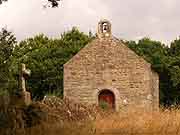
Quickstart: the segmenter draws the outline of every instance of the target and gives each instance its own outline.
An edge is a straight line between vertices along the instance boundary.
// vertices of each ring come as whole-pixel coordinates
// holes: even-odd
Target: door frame
[[[93,103],[97,105],[98,107],[98,96],[100,92],[100,91],[105,89],[109,90],[114,93],[115,99],[115,111],[119,111],[121,107],[122,103],[122,97],[120,97],[120,93],[118,89],[116,87],[108,86],[100,86],[96,88],[95,88],[92,93]]]
[[[104,93],[102,92],[106,92],[109,93],[112,97],[113,101],[112,99],[112,109],[115,110],[116,106],[115,108],[115,104],[116,98],[115,100],[115,95],[111,90],[107,89],[103,89],[99,91],[98,94],[98,107],[100,104],[100,95]]]

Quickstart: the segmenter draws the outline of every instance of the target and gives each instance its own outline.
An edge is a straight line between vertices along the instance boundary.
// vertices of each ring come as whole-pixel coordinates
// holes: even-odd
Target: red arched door
[[[99,94],[98,98],[99,106],[103,108],[112,109],[116,108],[115,107],[115,97],[113,93],[109,90],[102,90]]]

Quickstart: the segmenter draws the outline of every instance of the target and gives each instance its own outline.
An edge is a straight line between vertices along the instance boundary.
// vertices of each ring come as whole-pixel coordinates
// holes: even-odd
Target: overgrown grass
[[[28,135],[179,135],[180,133],[180,110],[174,110],[165,110],[157,112],[132,111],[129,111],[125,113],[107,113],[109,112],[99,114],[95,120],[84,121],[78,122],[79,121],[73,122],[57,122],[53,124],[44,123],[40,125],[27,129],[26,129],[24,133]]]
[[[39,103],[35,103],[31,107],[31,109],[11,111],[8,110],[7,113],[12,114],[11,121],[10,123],[17,123],[8,128],[8,127],[1,128],[0,135],[61,135],[180,135],[180,111],[178,108],[164,109],[160,109],[159,111],[149,112],[143,110],[137,109],[131,109],[121,112],[117,112],[107,111],[107,112],[94,109],[94,110],[90,107],[83,107],[83,105],[73,103],[69,101],[62,101],[58,99],[51,99],[46,100],[45,104]],[[21,126],[22,123],[26,124],[25,123],[30,120],[31,117],[31,126]],[[19,123],[18,118],[23,122],[21,123]],[[32,124],[33,123],[40,123],[38,124]],[[27,118],[27,114],[30,115]],[[5,116],[8,117],[8,115]]]
[[[171,109],[161,110],[154,112],[146,112],[142,110],[133,110],[131,109],[126,112],[120,113],[114,113],[110,115],[106,115],[106,117],[101,116],[96,119],[95,124],[97,134],[105,134],[112,135],[116,134],[123,135],[179,135],[180,133],[180,110],[175,109]]]

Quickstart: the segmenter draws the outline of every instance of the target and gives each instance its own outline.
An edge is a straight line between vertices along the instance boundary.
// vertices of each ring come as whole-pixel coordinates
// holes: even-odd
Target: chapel
[[[107,20],[102,20],[98,23],[97,32],[97,37],[83,48],[64,65],[64,97],[74,100],[86,105],[89,104],[94,104],[100,106],[106,106],[117,111],[124,109],[128,107],[136,107],[145,109],[150,110],[154,110],[158,109],[159,105],[159,78],[157,73],[151,68],[151,64],[139,56],[120,40],[116,38],[112,35],[111,23]]]

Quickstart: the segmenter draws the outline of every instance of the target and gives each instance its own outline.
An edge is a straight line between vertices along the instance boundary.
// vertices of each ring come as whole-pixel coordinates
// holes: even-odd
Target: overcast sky
[[[90,29],[94,33],[96,30],[97,24],[99,20],[104,18],[110,20],[112,24],[113,35],[119,38],[129,40],[137,40],[141,38],[146,36],[151,38],[155,40],[160,40],[166,44],[180,36],[180,0],[62,0],[59,8],[52,9],[50,8],[43,8],[44,0],[9,0],[4,4],[0,5],[0,28],[5,27],[14,32],[19,40],[34,36],[35,34],[42,33],[46,34],[51,37],[56,37],[63,32],[72,28],[72,26],[76,26],[82,31],[87,33]]]

